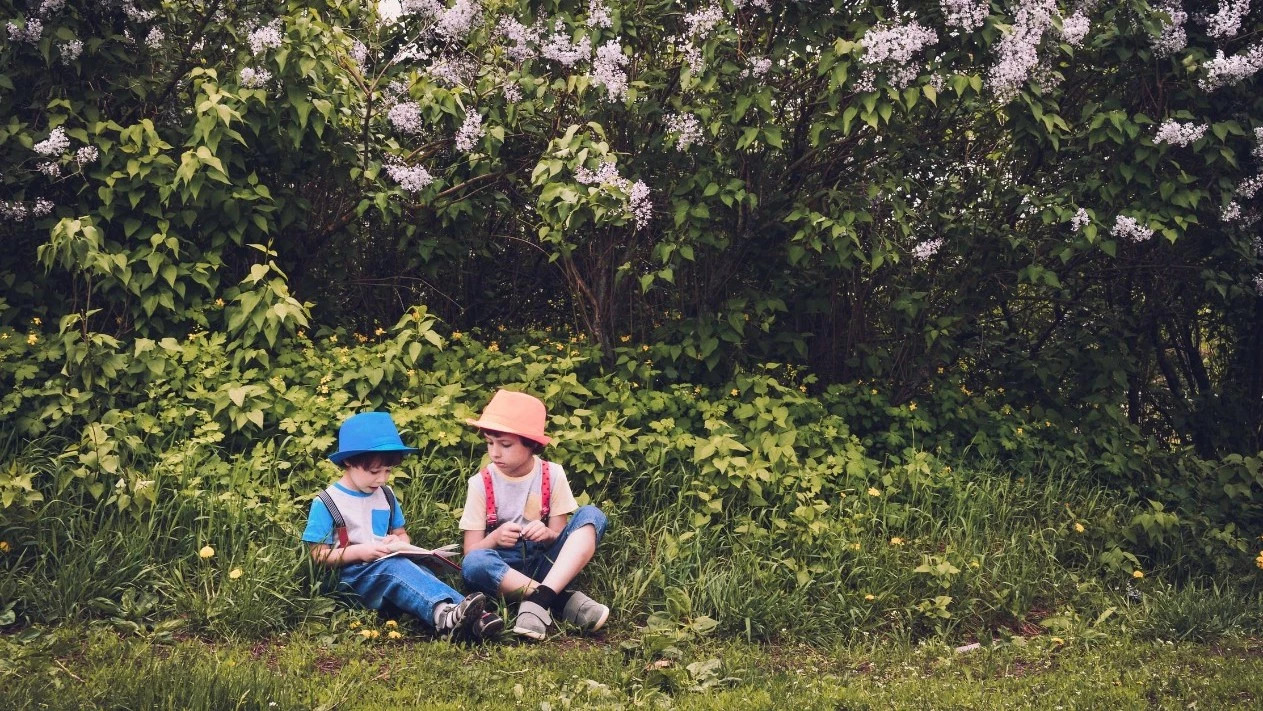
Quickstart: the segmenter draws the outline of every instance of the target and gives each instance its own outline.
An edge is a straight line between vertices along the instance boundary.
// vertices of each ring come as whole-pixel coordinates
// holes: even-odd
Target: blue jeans
[[[601,540],[608,523],[605,515],[594,506],[588,505],[580,508],[573,514],[557,540],[549,544],[521,540],[518,545],[511,548],[480,549],[471,552],[462,559],[462,577],[469,588],[491,595],[499,595],[501,582],[511,568],[536,581],[541,581],[547,575],[569,536],[583,526],[590,525],[594,528],[597,542]]]
[[[355,592],[365,606],[371,609],[381,609],[385,602],[405,612],[413,615],[428,626],[433,626],[435,605],[445,602],[457,603],[464,599],[462,595],[439,579],[428,569],[402,557],[397,557],[370,562],[347,565],[341,569],[340,583]]]

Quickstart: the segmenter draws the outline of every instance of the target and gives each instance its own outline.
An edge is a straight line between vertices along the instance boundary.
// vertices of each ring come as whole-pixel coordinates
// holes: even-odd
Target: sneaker
[[[436,608],[434,624],[436,631],[442,636],[449,640],[468,633],[471,629],[482,617],[486,603],[486,597],[481,593],[472,593],[458,603],[450,603]]]
[[[519,605],[518,613],[514,623],[513,633],[538,641],[545,639],[547,627],[553,622],[549,611],[535,602],[525,601]]]
[[[581,592],[572,592],[561,613],[561,618],[585,631],[595,631],[603,627],[607,620],[610,612],[608,607],[597,602]]]
[[[475,640],[492,640],[498,638],[503,631],[505,626],[504,621],[499,614],[492,612],[484,612],[477,620],[471,628],[471,632]]]

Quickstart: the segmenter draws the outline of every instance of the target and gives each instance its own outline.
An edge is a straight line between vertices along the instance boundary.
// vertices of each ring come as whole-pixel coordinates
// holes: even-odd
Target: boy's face
[[[378,455],[366,460],[357,459],[349,462],[344,472],[344,479],[350,483],[350,488],[360,493],[371,494],[386,483],[393,467],[397,466],[401,460],[400,455]]]
[[[500,472],[507,476],[514,477],[524,476],[532,470],[534,462],[532,449],[517,435],[501,433],[483,432],[490,460]]]

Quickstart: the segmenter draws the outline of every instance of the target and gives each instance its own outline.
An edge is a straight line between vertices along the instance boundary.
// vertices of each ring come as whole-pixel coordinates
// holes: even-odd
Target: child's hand
[[[528,541],[539,542],[545,542],[551,540],[553,537],[552,531],[541,521],[530,521],[522,528],[521,537]]]
[[[522,535],[522,527],[518,523],[510,522],[502,525],[495,530],[496,542],[496,547],[511,547],[517,544],[518,540]]]
[[[356,544],[350,547],[356,549],[355,554],[359,558],[364,562],[369,562],[377,560],[386,555],[392,553],[389,544],[381,542]]]

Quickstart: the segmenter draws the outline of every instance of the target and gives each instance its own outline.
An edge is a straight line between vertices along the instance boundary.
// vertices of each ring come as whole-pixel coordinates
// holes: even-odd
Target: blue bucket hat
[[[399,453],[403,454],[419,452],[418,448],[405,446],[389,413],[385,412],[367,412],[354,415],[346,419],[339,428],[339,449],[327,458],[335,464],[340,465],[347,458],[355,455],[367,453]]]

